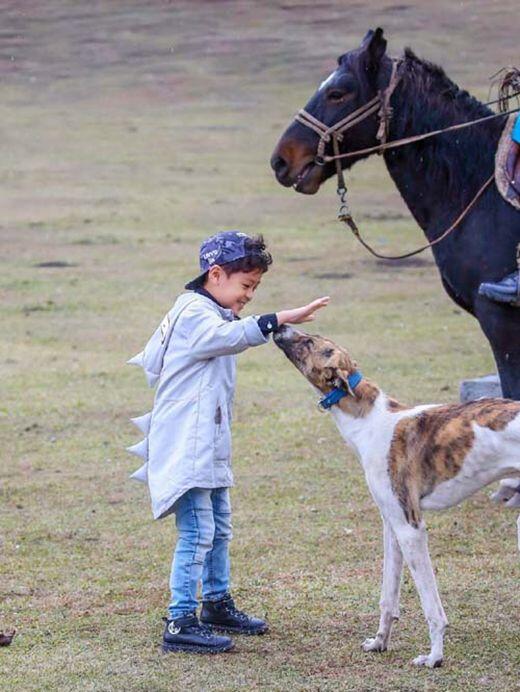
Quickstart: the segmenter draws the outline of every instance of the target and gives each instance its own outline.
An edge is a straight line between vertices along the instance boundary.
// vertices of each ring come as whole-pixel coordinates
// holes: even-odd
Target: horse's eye
[[[346,95],[346,93],[338,90],[334,90],[327,93],[327,99],[333,102],[338,102],[342,100],[343,100]]]

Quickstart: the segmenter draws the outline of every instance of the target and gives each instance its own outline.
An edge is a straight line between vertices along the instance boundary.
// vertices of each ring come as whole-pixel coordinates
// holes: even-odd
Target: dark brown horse
[[[515,269],[515,252],[520,239],[520,213],[506,203],[492,183],[454,231],[432,249],[445,290],[457,304],[477,318],[493,350],[505,396],[520,399],[520,308],[492,302],[477,293],[481,282],[498,280]],[[413,216],[431,242],[450,226],[493,172],[495,151],[505,122],[504,116],[471,127],[385,151],[384,159],[390,174]],[[439,67],[419,59],[407,48],[399,68],[400,78],[390,101],[393,112],[389,127],[388,140],[394,140],[439,129],[491,115],[491,110],[452,82]],[[360,47],[341,56],[336,71],[319,87],[304,109],[326,126],[331,127],[370,101],[389,85],[393,62],[386,54],[386,43],[381,29],[369,32]],[[284,132],[272,156],[271,163],[279,183],[305,194],[315,194],[324,181],[336,174],[333,161],[320,166],[315,161],[320,136],[307,126],[295,121]],[[339,146],[342,154],[378,145],[379,116],[375,112],[344,133]],[[343,168],[348,168],[366,155],[341,159]]]

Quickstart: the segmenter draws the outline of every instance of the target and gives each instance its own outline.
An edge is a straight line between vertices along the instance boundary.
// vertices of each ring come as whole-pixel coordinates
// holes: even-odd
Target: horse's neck
[[[469,202],[492,171],[494,166],[494,155],[501,127],[495,120],[486,123],[387,151],[385,159],[389,172],[411,212],[430,240],[435,238]],[[389,139],[393,140],[448,127],[458,123],[471,121],[491,112],[470,97],[462,95],[449,101],[447,96],[419,87],[406,77],[396,93],[393,102],[394,110]]]

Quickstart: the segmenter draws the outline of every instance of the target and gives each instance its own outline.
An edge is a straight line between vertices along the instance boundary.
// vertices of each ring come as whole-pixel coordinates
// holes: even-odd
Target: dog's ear
[[[352,389],[349,383],[349,376],[353,374],[358,366],[355,360],[351,362],[352,367],[347,370],[336,369],[336,375],[335,386],[341,388],[345,390],[354,397],[359,398],[359,392],[356,394]],[[356,389],[357,392],[357,386]]]
[[[354,394],[349,384],[348,378],[349,374],[347,370],[339,370],[339,368],[336,372],[335,386],[349,392],[352,396]]]

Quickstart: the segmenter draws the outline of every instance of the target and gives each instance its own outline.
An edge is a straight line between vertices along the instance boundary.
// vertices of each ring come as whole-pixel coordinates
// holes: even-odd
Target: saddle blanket
[[[513,130],[518,117],[518,114],[511,114],[508,118],[499,142],[495,159],[495,179],[497,187],[504,199],[519,211],[520,209],[520,146],[512,137]]]

